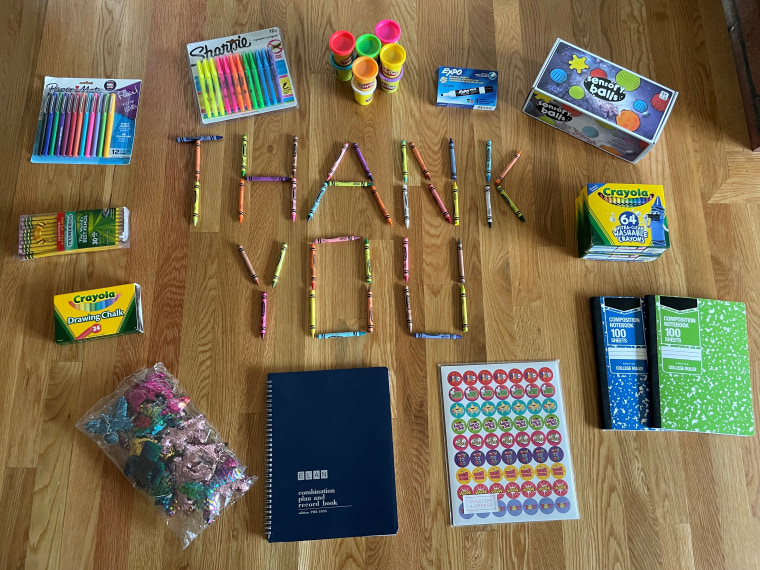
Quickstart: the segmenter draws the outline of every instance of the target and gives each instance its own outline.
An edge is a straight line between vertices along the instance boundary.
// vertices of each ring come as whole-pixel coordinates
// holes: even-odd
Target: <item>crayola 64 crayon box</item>
[[[637,261],[653,261],[670,247],[670,243],[663,187],[658,185],[608,184],[590,184],[582,189],[576,201],[578,250],[580,258],[602,260]]]
[[[134,283],[117,286],[54,296],[55,330],[56,343],[64,344],[97,338],[143,332],[143,324],[140,285]]]
[[[669,117],[678,93],[622,67],[564,41],[557,39],[536,80],[523,108],[525,113],[628,162],[637,163],[656,143]]]

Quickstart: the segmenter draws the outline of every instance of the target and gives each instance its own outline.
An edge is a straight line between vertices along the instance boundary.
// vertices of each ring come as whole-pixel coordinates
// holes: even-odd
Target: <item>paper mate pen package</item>
[[[298,104],[280,30],[275,27],[257,31],[187,44],[187,50],[193,87],[198,103],[202,124],[208,124],[286,109],[297,108]]]
[[[576,201],[578,250],[580,258],[628,261],[651,261],[657,258],[670,247],[670,243],[663,187],[658,185],[609,184],[590,184],[583,188]]]
[[[130,79],[78,78],[45,77],[41,106],[31,159],[32,163],[123,165],[130,164],[135,134],[135,127],[142,81]]]
[[[498,88],[498,71],[450,67],[438,67],[437,93],[436,106],[488,110],[494,110],[497,104]]]
[[[557,39],[528,96],[523,109],[525,113],[628,162],[637,163],[656,143],[669,117],[678,93],[655,82],[562,40]]]
[[[141,290],[138,284],[133,283],[117,286],[54,296],[55,330],[56,343],[65,344],[98,338],[143,332],[143,316],[141,302]]]

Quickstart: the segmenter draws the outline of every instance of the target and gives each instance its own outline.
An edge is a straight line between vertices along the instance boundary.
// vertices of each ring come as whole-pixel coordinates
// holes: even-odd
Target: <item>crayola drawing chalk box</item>
[[[498,71],[440,66],[438,70],[436,106],[462,108],[482,110],[494,110],[497,104],[498,92]]]
[[[628,162],[636,163],[655,145],[669,117],[678,93],[655,82],[562,40],[557,39],[535,82],[522,110],[531,116]]]
[[[65,344],[98,338],[143,332],[143,318],[141,302],[141,290],[138,284],[133,283],[117,286],[59,295],[54,296],[55,330],[56,343]]]
[[[670,247],[670,242],[663,187],[658,185],[609,184],[589,184],[583,188],[576,200],[578,252],[580,258],[646,262],[655,260]]]

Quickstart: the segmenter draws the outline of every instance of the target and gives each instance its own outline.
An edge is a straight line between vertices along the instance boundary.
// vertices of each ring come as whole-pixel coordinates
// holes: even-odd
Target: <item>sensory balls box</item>
[[[536,80],[523,108],[525,113],[628,162],[637,163],[655,145],[669,117],[678,93],[672,90],[562,40],[557,39]]]

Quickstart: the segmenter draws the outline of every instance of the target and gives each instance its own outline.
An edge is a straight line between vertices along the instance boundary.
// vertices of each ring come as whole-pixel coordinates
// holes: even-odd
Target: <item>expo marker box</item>
[[[495,110],[498,97],[498,71],[440,66],[438,70],[436,106],[462,108],[481,110]]]
[[[578,252],[580,257],[585,259],[631,261],[654,261],[670,247],[670,242],[663,187],[659,185],[619,184],[602,184],[589,184],[582,189],[576,201]]]
[[[65,344],[97,338],[143,332],[143,318],[141,302],[141,290],[138,284],[134,283],[54,296],[55,330],[56,343]]]
[[[628,162],[636,163],[655,145],[670,115],[678,93],[657,83],[564,41],[557,39],[535,82],[523,108],[525,113]]]
[[[281,34],[279,28],[275,27],[253,32],[187,44],[187,50],[193,87],[198,103],[202,124],[212,124],[218,122],[298,107],[297,100]]]

